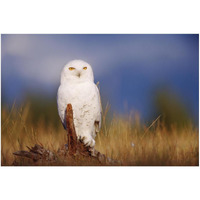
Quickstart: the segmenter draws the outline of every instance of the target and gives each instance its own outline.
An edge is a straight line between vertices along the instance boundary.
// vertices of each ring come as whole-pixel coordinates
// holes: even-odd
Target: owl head
[[[91,66],[86,62],[82,60],[73,60],[69,62],[68,62],[64,67],[61,74],[61,84],[70,81],[94,81],[93,71]]]

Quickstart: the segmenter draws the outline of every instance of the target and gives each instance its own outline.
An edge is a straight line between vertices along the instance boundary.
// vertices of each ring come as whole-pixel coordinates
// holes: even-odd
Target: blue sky
[[[161,86],[167,86],[173,90],[188,106],[195,118],[198,119],[198,89],[199,45],[199,35],[153,35],[134,35],[109,35],[2,35],[2,66],[1,70],[2,74],[2,96],[8,103],[12,103],[14,100],[21,101],[27,92],[42,92],[48,96],[56,99],[56,91],[59,85],[61,70],[66,63],[73,59],[83,59],[92,65],[94,71],[95,81],[100,81],[101,92],[104,99],[110,103],[113,110],[121,113],[134,109],[141,113],[141,116],[148,116],[153,110],[152,99],[154,95],[154,91]]]

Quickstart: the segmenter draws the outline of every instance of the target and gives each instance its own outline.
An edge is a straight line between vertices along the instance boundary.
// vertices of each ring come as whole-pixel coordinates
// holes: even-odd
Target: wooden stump
[[[75,155],[77,151],[77,137],[73,121],[73,114],[72,105],[70,104],[68,104],[65,112],[65,117],[68,135],[68,153],[71,155]]]
[[[86,164],[88,160],[89,165],[121,165],[120,161],[116,161],[106,157],[104,154],[102,154],[96,150],[84,145],[83,141],[77,139],[77,137],[74,125],[73,118],[73,109],[71,104],[68,104],[65,113],[65,117],[67,129],[68,144],[63,147],[62,147],[55,153],[51,151],[46,149],[42,146],[37,144],[36,143],[34,147],[26,147],[30,150],[28,151],[19,151],[12,153],[16,156],[18,156],[32,160],[32,164],[29,165],[88,165]],[[14,165],[20,165],[20,164],[16,159],[13,164]],[[59,160],[63,160],[62,164]],[[84,163],[80,162],[84,160]]]

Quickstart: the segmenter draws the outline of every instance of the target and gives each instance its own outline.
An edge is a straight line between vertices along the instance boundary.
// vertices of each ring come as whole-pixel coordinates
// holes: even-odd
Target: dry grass
[[[155,120],[150,126],[146,127],[141,124],[138,116],[136,114],[133,118],[130,116],[114,116],[110,123],[106,123],[105,115],[108,109],[107,108],[103,118],[102,130],[96,139],[96,149],[101,152],[114,159],[122,161],[122,165],[145,166],[199,166],[199,140],[198,129],[191,126],[180,129],[173,127],[169,130],[164,125],[160,123],[160,119]],[[42,120],[35,126],[31,122],[27,122],[27,117],[30,113],[28,105],[19,111],[13,107],[11,111],[2,108],[1,144],[1,165],[6,166],[11,166],[15,158],[12,153],[19,150],[27,150],[26,146],[34,146],[36,143],[41,144],[46,148],[56,152],[58,148],[67,143],[67,136],[61,124],[56,128],[50,124],[46,125]],[[77,162],[78,165],[90,165],[90,163],[83,163]]]

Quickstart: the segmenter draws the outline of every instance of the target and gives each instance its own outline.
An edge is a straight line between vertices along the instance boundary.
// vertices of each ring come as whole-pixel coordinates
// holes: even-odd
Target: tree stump
[[[92,165],[120,165],[122,164],[118,161],[113,160],[107,157],[96,150],[84,145],[83,141],[77,139],[77,137],[74,125],[73,118],[73,112],[72,105],[68,104],[66,109],[65,112],[65,117],[67,129],[68,144],[63,147],[62,147],[55,153],[51,151],[46,149],[42,146],[37,144],[36,143],[34,147],[26,147],[30,150],[28,151],[23,151],[23,150],[12,153],[16,156],[18,156],[29,159],[29,162],[23,163],[19,162],[16,158],[12,165],[28,165],[40,165],[44,166],[45,165],[54,165],[58,166],[63,165],[87,165],[85,166]]]
[[[70,104],[68,104],[66,109],[65,112],[65,117],[68,135],[68,153],[71,155],[75,155],[77,150],[77,143],[78,143],[74,125],[73,120],[73,114],[72,105]]]

